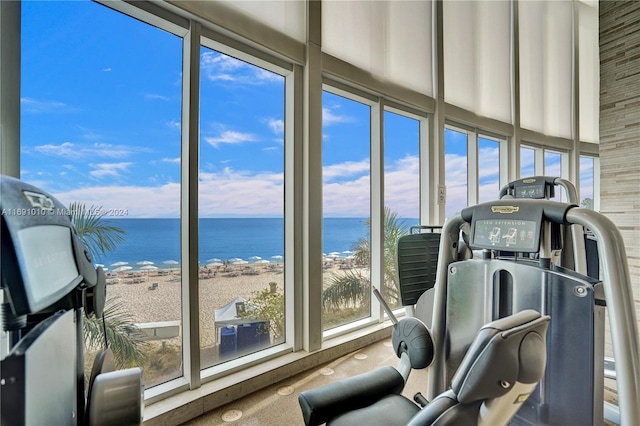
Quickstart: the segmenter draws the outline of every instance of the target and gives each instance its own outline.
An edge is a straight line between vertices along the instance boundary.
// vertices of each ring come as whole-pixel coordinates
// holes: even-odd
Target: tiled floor
[[[213,425],[246,426],[290,426],[304,425],[297,398],[299,393],[305,390],[315,388],[334,381],[349,377],[386,365],[397,366],[398,360],[391,347],[390,339],[376,343],[310,371],[305,372],[279,383],[273,385],[257,392],[199,417],[185,424],[189,426],[209,426]],[[426,392],[426,370],[414,370],[411,375],[403,393],[410,398],[418,391]]]

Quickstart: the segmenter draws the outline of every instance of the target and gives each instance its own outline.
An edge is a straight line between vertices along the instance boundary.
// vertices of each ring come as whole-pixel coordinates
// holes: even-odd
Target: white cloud
[[[284,120],[271,118],[271,119],[266,120],[268,127],[272,130],[274,134],[278,135],[282,135],[284,132]]]
[[[100,71],[105,72],[110,72],[113,70],[110,68],[104,68]]]
[[[499,149],[498,147],[492,148],[487,147],[485,148],[481,148],[478,153],[479,159],[479,177],[481,181],[485,180],[487,178],[492,178],[499,179],[499,165],[500,167]]]
[[[64,112],[72,110],[68,105],[62,102],[56,101],[39,100],[25,97],[20,100],[23,111],[29,113],[45,113],[60,112]]]
[[[125,145],[115,145],[103,143],[83,144],[77,144],[70,142],[65,142],[59,145],[50,144],[35,146],[33,150],[44,155],[71,159],[75,160],[97,158],[124,158],[137,152],[148,152],[147,148],[129,146]]]
[[[180,164],[181,160],[180,156],[175,158],[164,158],[161,160],[162,162],[171,163]]]
[[[227,130],[222,132],[219,136],[215,137],[204,137],[204,140],[212,146],[217,147],[221,144],[238,144],[248,142],[255,142],[257,139],[253,134],[240,132],[231,130]]]
[[[167,183],[162,185],[152,187],[148,186],[133,186],[109,185],[85,187],[53,193],[63,204],[67,205],[74,201],[82,202],[89,206],[101,206],[106,210],[112,209],[125,213],[122,217],[179,217],[180,211],[180,183]]]
[[[338,112],[339,106],[335,106],[333,107],[323,107],[322,112],[322,120],[324,126],[329,126],[334,124],[341,123],[352,122],[353,120],[352,118],[344,115],[339,115]]]
[[[209,51],[202,54],[201,59],[201,64],[204,76],[209,80],[215,82],[235,83],[257,85],[265,83],[278,82],[283,82],[282,76],[226,55],[216,52]]]
[[[222,216],[250,217],[255,216],[279,216],[283,214],[284,180],[283,173],[246,171],[226,167],[221,170],[199,173],[199,208],[201,217]],[[126,209],[129,217],[178,217],[180,213],[180,184],[171,182],[158,185],[102,185],[57,192],[52,194],[66,204],[75,201],[102,206],[108,209]],[[369,161],[365,160],[332,165],[323,167],[325,181],[323,185],[323,215],[336,217],[370,217],[370,190]],[[418,217],[419,163],[417,156],[407,156],[385,165],[385,203],[402,217]],[[466,179],[462,173],[447,175],[447,214],[450,215],[466,206]],[[95,177],[116,177],[130,169],[132,163],[105,163],[89,165],[94,169],[91,174]],[[447,157],[448,167],[459,167],[466,162],[463,157],[452,155]],[[178,158],[164,158],[163,161],[174,163]]]
[[[255,67],[255,76],[259,81],[270,82],[274,82],[276,83],[284,81],[284,77],[280,75],[267,70],[261,68]]]
[[[181,129],[181,121],[179,120],[177,120],[173,119],[175,120],[170,120],[170,121],[166,123],[168,127],[175,129]]]
[[[419,190],[420,186],[419,177],[419,159],[417,155],[409,155],[393,162],[385,165],[384,184],[384,204],[389,207],[401,217],[408,218],[417,218],[419,215]]]
[[[370,181],[369,174],[352,180],[333,183],[325,183],[323,186],[323,214],[326,216],[341,217],[370,217]]]
[[[323,181],[327,182],[336,180],[341,181],[348,177],[352,177],[355,175],[360,175],[364,173],[368,174],[370,171],[370,163],[368,158],[360,161],[350,161],[329,165],[323,167]]]
[[[283,214],[284,196],[284,173],[266,172],[257,172],[240,171],[227,167],[218,172],[208,173],[200,173],[199,188],[199,203],[201,215],[226,215],[251,216],[260,215],[271,216]]]
[[[90,163],[89,166],[95,169],[90,171],[90,175],[96,178],[115,177],[121,176],[121,172],[125,172],[133,163],[129,162],[123,162],[119,163],[102,163],[96,164]]]
[[[467,160],[466,156],[462,156],[454,154],[445,154],[445,174],[447,182],[454,182],[452,186],[467,185]],[[450,184],[448,183],[448,187]]]
[[[167,101],[171,100],[167,97],[159,94],[145,94],[144,96],[145,100],[158,100]]]

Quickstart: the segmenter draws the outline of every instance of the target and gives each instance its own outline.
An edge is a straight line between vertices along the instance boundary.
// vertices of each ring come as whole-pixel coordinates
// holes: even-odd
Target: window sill
[[[179,425],[217,408],[292,376],[331,361],[376,342],[390,337],[392,324],[387,321],[338,336],[325,342],[320,350],[311,353],[304,351],[292,352],[243,368],[221,377],[217,374],[202,379],[211,380],[197,389],[183,391],[146,406],[144,412],[144,425]]]

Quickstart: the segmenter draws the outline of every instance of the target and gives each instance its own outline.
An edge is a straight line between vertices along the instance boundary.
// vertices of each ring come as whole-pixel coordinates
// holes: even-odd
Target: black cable
[[[109,347],[108,337],[107,332],[106,323],[104,313],[103,311],[102,316],[103,330],[105,342],[105,349],[108,349]]]

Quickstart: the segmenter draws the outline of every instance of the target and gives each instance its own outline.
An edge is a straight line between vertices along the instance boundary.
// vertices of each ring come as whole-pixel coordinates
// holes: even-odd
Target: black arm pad
[[[342,380],[317,388],[300,393],[298,399],[302,410],[305,426],[315,426],[325,423],[340,414],[370,405],[386,395],[401,393],[404,386],[404,379],[396,369],[390,366],[385,366],[363,374]]]

